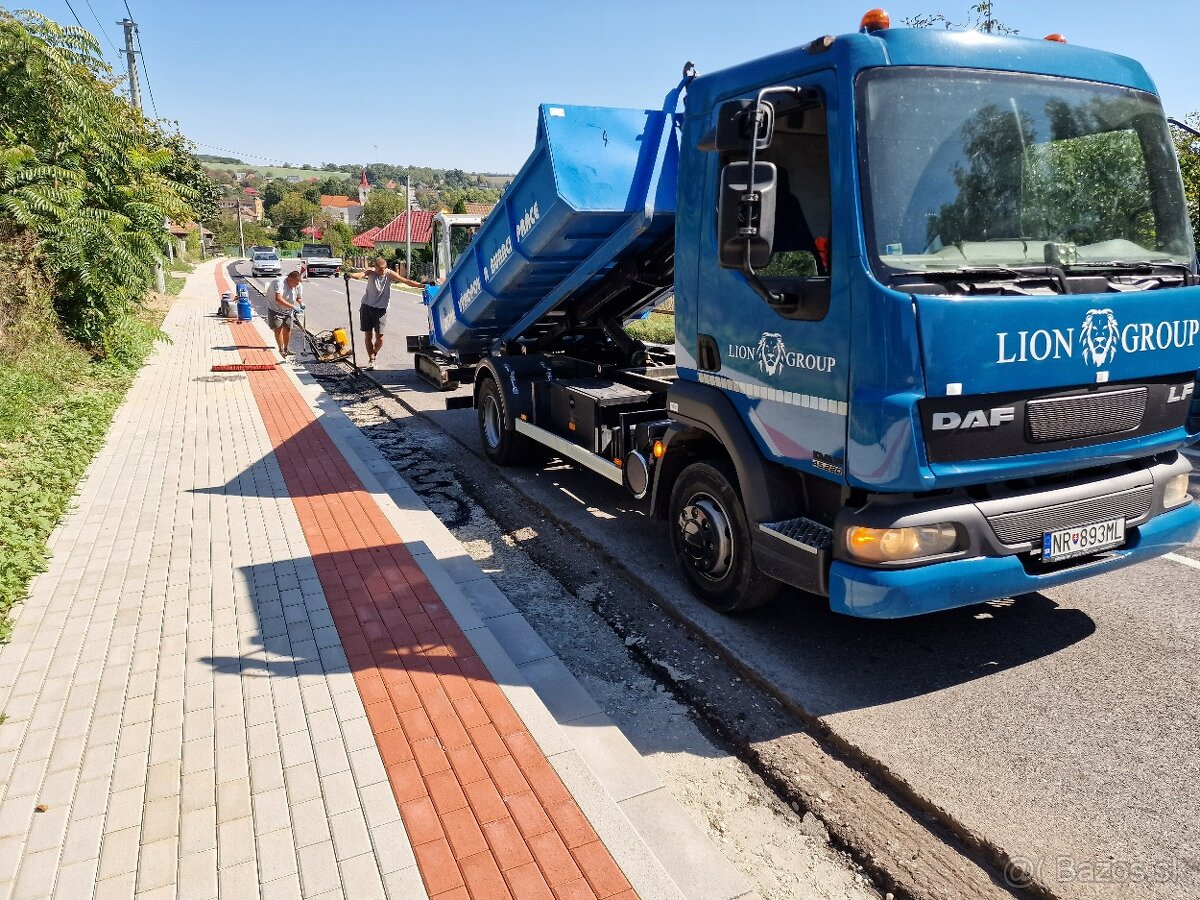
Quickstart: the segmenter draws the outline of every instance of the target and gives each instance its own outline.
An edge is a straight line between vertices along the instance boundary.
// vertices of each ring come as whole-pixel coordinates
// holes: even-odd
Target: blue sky
[[[622,0],[586,3],[540,0],[416,2],[393,0],[274,0],[128,0],[138,24],[158,114],[179,121],[183,132],[212,153],[217,146],[250,161],[252,156],[298,163],[373,161],[514,173],[532,146],[537,105],[543,102],[654,107],[676,82],[687,59],[703,73],[808,41],[821,34],[852,32],[870,4],[758,0],[741,4],[701,0],[686,3]],[[1026,37],[1062,31],[1072,43],[1118,52],[1141,60],[1158,85],[1168,114],[1181,116],[1200,107],[1194,34],[1195,0],[1113,4],[1036,0],[995,0],[996,16]],[[124,0],[69,0],[85,26],[96,34],[98,16],[110,41],[120,47]],[[926,11],[964,19],[970,0],[888,3],[894,21]],[[25,1],[9,8],[28,5],[64,24],[75,23],[66,0]],[[123,68],[125,62],[100,38],[110,62]],[[143,84],[143,100],[149,114],[150,97]]]

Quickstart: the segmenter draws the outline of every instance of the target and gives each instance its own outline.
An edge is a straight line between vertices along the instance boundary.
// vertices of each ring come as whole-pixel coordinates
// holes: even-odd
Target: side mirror
[[[752,100],[726,101],[719,107],[716,126],[705,135],[698,147],[701,151],[728,153],[749,153],[753,136],[758,150],[766,149],[772,141],[776,111],[771,103],[764,100],[759,108],[757,127],[754,127],[756,101]]]
[[[777,182],[777,169],[773,162],[755,162],[753,175],[750,162],[734,162],[726,165],[722,171],[718,218],[719,261],[722,267],[744,269],[748,263],[753,268],[765,267],[771,259],[776,214]]]

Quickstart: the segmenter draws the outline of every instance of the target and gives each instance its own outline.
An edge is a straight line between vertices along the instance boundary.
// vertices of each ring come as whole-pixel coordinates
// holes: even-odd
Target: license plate
[[[1043,562],[1057,561],[1085,555],[1122,545],[1125,541],[1125,519],[1121,517],[1087,525],[1047,532],[1043,535]]]

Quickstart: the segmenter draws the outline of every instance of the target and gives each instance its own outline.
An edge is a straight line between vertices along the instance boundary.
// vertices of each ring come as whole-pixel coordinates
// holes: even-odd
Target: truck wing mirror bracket
[[[744,153],[749,151],[753,137],[756,150],[766,149],[770,144],[774,133],[775,111],[771,103],[757,100],[733,100],[720,104],[716,125],[701,140],[697,147],[700,151],[727,153]]]

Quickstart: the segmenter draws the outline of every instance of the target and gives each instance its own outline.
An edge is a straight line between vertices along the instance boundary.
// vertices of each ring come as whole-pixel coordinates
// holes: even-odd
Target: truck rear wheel
[[[478,423],[481,441],[486,454],[496,464],[506,466],[528,459],[530,454],[530,442],[527,438],[506,425],[507,418],[504,396],[495,380],[487,376],[480,388],[477,410]]]
[[[750,532],[742,505],[734,486],[735,480],[726,464],[715,462],[695,462],[682,471],[673,488],[670,501],[670,517],[673,549],[683,572],[696,594],[709,606],[723,613],[741,612],[761,606],[773,600],[781,588],[781,584],[758,571],[752,557]]]

